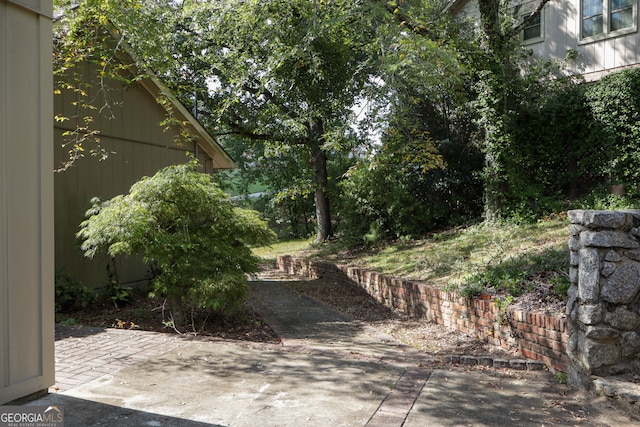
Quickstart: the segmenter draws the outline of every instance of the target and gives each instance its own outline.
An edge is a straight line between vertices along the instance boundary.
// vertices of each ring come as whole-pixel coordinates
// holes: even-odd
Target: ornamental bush
[[[196,171],[197,162],[163,168],[153,176],[143,178],[132,186],[128,194],[117,196],[107,201],[93,200],[77,235],[82,241],[81,249],[87,257],[93,257],[98,250],[105,250],[111,255],[140,255],[156,274],[152,282],[154,294],[167,298],[171,305],[175,325],[184,325],[184,308],[202,308],[222,312],[232,312],[243,302],[247,287],[246,274],[258,271],[259,261],[252,253],[249,246],[266,244],[274,238],[273,233],[255,211],[234,207],[227,196],[212,180],[211,176]]]

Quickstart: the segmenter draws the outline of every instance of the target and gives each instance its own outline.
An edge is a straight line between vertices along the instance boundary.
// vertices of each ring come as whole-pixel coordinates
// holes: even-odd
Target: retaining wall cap
[[[584,225],[590,228],[606,228],[613,229],[628,228],[631,224],[631,215],[625,212],[619,211],[600,211],[602,210],[594,211],[590,210],[585,212],[583,218],[583,225]]]
[[[640,210],[619,210],[615,211],[609,210],[570,210],[567,214],[569,219],[572,224],[578,224],[593,228],[625,228],[627,229],[640,223]]]

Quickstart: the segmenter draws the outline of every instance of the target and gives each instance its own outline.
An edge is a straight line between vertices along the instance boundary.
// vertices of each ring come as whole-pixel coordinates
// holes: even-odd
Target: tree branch
[[[231,117],[226,121],[226,125],[231,129],[229,131],[212,134],[213,137],[235,135],[254,141],[267,141],[287,143],[292,143],[286,137],[273,134],[268,134],[258,133],[247,129],[241,124],[243,120],[241,116],[234,112],[230,112]],[[210,116],[209,112],[205,110],[198,110],[199,114]]]
[[[530,22],[534,19],[535,15],[540,12],[543,8],[550,0],[540,0],[537,6],[520,24],[512,28],[505,36],[507,39],[515,36],[521,31],[528,26]]]
[[[244,90],[253,95],[262,95],[271,103],[275,106],[285,115],[289,118],[293,120],[297,119],[293,113],[291,109],[277,101],[276,98],[271,91],[263,87],[253,87],[246,83],[242,86]]]
[[[421,36],[430,37],[437,37],[437,35],[432,31],[424,24],[420,24],[413,22],[407,14],[400,10],[400,5],[391,4],[391,3],[387,1],[383,1],[382,7],[388,12],[392,14],[396,19],[400,25],[412,31],[412,32]]]

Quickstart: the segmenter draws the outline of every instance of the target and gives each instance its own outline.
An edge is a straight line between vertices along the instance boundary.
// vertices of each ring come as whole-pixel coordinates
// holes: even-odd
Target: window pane
[[[541,18],[540,12],[537,12],[532,19],[524,29],[523,32],[523,40],[528,40],[541,37],[541,22],[540,18]],[[529,15],[524,15],[523,20],[527,19]]]
[[[540,20],[541,16],[540,12],[537,12],[533,17],[531,21],[529,22],[528,26],[539,26],[541,21]],[[529,16],[528,15],[523,18],[524,19],[525,19]]]
[[[633,27],[633,8],[629,8],[618,11],[611,12],[611,21],[610,25],[611,27],[611,31],[614,31],[626,28]]]
[[[533,26],[527,27],[523,30],[523,38],[524,40],[528,40],[541,37],[541,27],[542,26],[538,25],[537,26]]]
[[[603,33],[603,19],[602,15],[597,16],[583,20],[582,37],[588,37]]]
[[[612,11],[615,11],[621,9],[628,8],[632,8],[633,6],[634,0],[611,0],[611,7]]]
[[[595,15],[601,15],[603,12],[603,0],[583,0],[583,7],[582,14],[583,18],[587,18],[591,17]]]

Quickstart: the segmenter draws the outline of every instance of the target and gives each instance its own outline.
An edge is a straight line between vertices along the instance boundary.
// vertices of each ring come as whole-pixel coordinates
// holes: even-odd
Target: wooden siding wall
[[[0,405],[46,389],[54,383],[53,190],[51,179],[52,153],[52,69],[51,62],[52,2],[34,0],[0,0]]]
[[[606,73],[637,65],[640,60],[638,50],[640,36],[638,31],[601,40],[584,43],[580,43],[580,0],[550,1],[545,7],[545,41],[530,46],[536,56],[543,58],[565,58],[570,50],[577,52],[575,59],[569,60],[568,64],[574,72],[584,75],[587,80],[596,80]]]
[[[174,142],[175,131],[165,131],[158,124],[167,117],[164,108],[158,104],[153,96],[139,85],[124,87],[118,82],[109,82],[102,94],[90,94],[100,100],[99,106],[111,105],[100,114],[95,114],[93,128],[99,129],[103,146],[111,153],[103,162],[89,155],[78,160],[74,166],[63,172],[56,173],[54,177],[56,201],[55,206],[55,222],[56,269],[67,273],[73,278],[92,288],[104,287],[108,280],[107,267],[110,262],[106,254],[98,255],[92,260],[84,258],[80,251],[75,235],[93,196],[103,200],[128,192],[130,186],[144,176],[151,176],[161,168],[173,164],[180,164],[188,161],[187,152],[195,153],[194,143],[179,147]],[[147,277],[147,268],[138,260],[128,260],[118,257],[116,269],[120,283],[143,283]],[[68,158],[67,149],[61,147],[64,131],[74,127],[76,123],[72,120],[55,124],[55,160],[57,165]],[[55,96],[54,110],[56,114],[64,114],[67,118],[79,115],[71,103],[77,99],[72,93],[65,92]],[[203,150],[199,150],[199,159],[208,173],[212,171],[213,162]],[[92,91],[97,92],[99,86],[94,84]]]
[[[534,58],[553,59],[564,59],[571,50],[576,52],[575,58],[567,61],[567,65],[573,72],[584,75],[586,80],[591,81],[596,80],[607,73],[625,68],[638,66],[640,62],[640,31],[585,43],[580,43],[580,0],[555,0],[545,4],[544,13],[544,41],[526,46],[532,50]],[[477,0],[470,0],[458,11],[453,11],[458,17],[475,19],[479,17],[479,12]],[[535,2],[523,2],[527,5],[531,5]],[[640,13],[636,13],[636,21]]]

